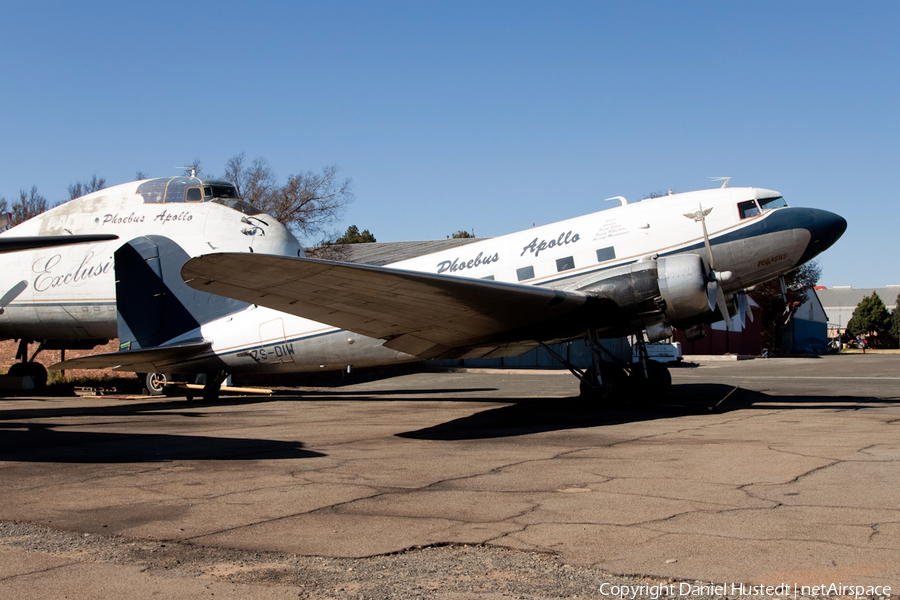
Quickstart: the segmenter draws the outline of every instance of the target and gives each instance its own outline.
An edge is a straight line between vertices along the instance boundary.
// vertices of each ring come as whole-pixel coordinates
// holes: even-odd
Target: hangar
[[[817,287],[816,291],[828,316],[828,336],[833,338],[842,335],[858,304],[866,297],[871,297],[873,293],[877,294],[890,312],[896,309],[898,297],[900,293],[900,285],[888,285],[880,288],[853,288],[849,286],[834,286],[830,288]]]

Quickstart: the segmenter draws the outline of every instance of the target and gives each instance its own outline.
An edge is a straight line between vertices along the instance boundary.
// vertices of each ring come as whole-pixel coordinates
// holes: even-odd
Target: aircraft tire
[[[608,403],[614,402],[621,397],[623,390],[627,383],[627,378],[625,372],[620,368],[614,365],[606,363],[601,363],[600,369],[602,384],[599,389],[593,387],[585,381],[580,381],[580,394],[582,398]],[[594,380],[593,367],[590,367],[585,373],[586,378],[589,380]]]
[[[165,391],[167,379],[166,375],[161,373],[148,373],[145,377],[145,382],[146,388],[149,394],[155,396],[160,396],[165,394]]]
[[[34,362],[17,362],[10,366],[7,374],[13,376],[31,376],[34,382],[35,389],[41,389],[47,386],[48,374],[46,367],[40,363]]]
[[[671,388],[672,382],[671,374],[666,366],[662,363],[652,360],[648,360],[647,366],[648,378],[645,379],[639,364],[636,364],[629,379],[636,391],[638,396],[643,402],[651,404],[667,396]]]

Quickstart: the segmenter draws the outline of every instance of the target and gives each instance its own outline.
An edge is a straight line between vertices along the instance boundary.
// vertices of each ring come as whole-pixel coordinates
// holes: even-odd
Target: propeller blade
[[[726,327],[728,331],[732,331],[733,327],[732,328],[731,318],[729,314],[724,293],[717,285],[717,291],[716,304],[720,314],[725,321]]]
[[[704,241],[706,249],[709,262],[710,270],[713,271],[715,270],[714,264],[714,260],[709,237],[707,229],[704,215],[701,221],[703,231]]]
[[[4,309],[9,304],[27,288],[27,282],[23,280],[19,282],[7,291],[0,299],[0,310]]]
[[[754,319],[751,307],[750,306],[749,296],[744,292],[737,293],[739,309],[741,316],[742,328],[745,324],[747,318],[752,323]]]
[[[709,310],[712,311],[716,310],[717,304],[719,291],[719,287],[717,281],[713,278],[707,283],[708,302]]]

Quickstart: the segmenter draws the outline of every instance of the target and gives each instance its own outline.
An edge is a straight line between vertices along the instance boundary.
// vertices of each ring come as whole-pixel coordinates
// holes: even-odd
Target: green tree
[[[761,310],[761,330],[762,346],[771,350],[780,349],[782,337],[788,316],[786,312],[786,303],[783,295],[780,280],[777,278],[758,285],[750,294]],[[821,270],[817,262],[811,261],[784,275],[787,292],[787,305],[795,302],[804,303],[807,299],[809,290],[815,286],[821,275]]]
[[[343,235],[337,238],[334,242],[334,244],[344,244],[367,243],[371,243],[376,242],[376,238],[367,229],[360,232],[359,231],[356,225],[351,225]]]
[[[452,236],[448,236],[456,239],[471,238],[475,238],[474,232],[472,233],[462,230],[452,233]]]
[[[890,332],[893,337],[900,339],[900,295],[899,293],[897,299],[895,302],[895,308],[892,312],[891,317],[891,328]]]
[[[892,319],[885,305],[876,292],[873,292],[872,296],[867,296],[859,303],[847,325],[847,332],[852,335],[879,336],[889,335],[892,328]]]

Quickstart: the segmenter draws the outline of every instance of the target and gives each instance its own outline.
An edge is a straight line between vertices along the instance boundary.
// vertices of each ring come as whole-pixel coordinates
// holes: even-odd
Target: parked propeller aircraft
[[[53,368],[95,368],[111,366],[134,372],[208,373],[206,397],[215,396],[226,373],[303,371],[401,362],[419,359],[511,356],[555,342],[584,338],[592,346],[592,367],[585,371],[566,364],[581,381],[582,393],[609,397],[633,385],[653,394],[666,392],[672,382],[664,366],[648,359],[645,350],[636,366],[619,364],[604,355],[599,339],[636,334],[639,345],[670,337],[675,326],[684,330],[689,340],[704,336],[702,325],[740,312],[744,290],[790,271],[831,246],[846,230],[846,221],[838,215],[815,209],[789,207],[780,193],[760,188],[731,188],[726,181],[722,188],[677,194],[630,204],[619,196],[619,207],[379,267],[278,255],[217,252],[189,259],[181,270],[183,281],[170,271],[159,274],[167,297],[178,298],[183,310],[193,311],[190,291],[196,290],[247,303],[242,310],[213,320],[196,319],[201,325],[164,339],[120,326],[120,340],[125,340],[126,351],[66,361]],[[146,308],[126,306],[120,293],[120,313],[146,314]],[[125,325],[139,323],[125,314]]]
[[[20,339],[18,358],[22,361],[11,366],[10,374],[33,376],[38,381],[46,381],[46,369],[33,358],[43,349],[91,348],[117,336],[116,277],[127,277],[127,273],[114,270],[114,253],[124,245],[132,251],[141,269],[157,272],[173,258],[158,249],[172,246],[170,240],[175,239],[181,253],[193,255],[211,251],[256,251],[272,254],[298,255],[302,251],[296,239],[283,225],[238,198],[235,188],[228,182],[187,177],[170,177],[138,181],[107,188],[62,204],[0,234],[0,251],[19,250],[5,257],[0,282],[0,339]],[[183,319],[177,327],[198,327],[192,316],[171,314],[146,316],[148,321],[157,318],[149,327],[173,326],[172,320]],[[221,302],[199,314],[214,318],[244,304]],[[38,350],[29,356],[28,345],[38,341]],[[135,284],[153,286],[153,278]]]

